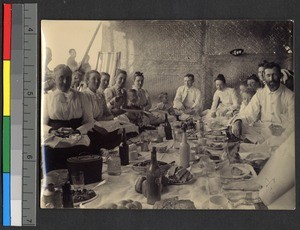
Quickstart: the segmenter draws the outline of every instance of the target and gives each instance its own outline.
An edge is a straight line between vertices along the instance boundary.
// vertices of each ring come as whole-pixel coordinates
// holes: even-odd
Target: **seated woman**
[[[144,109],[144,110],[149,111],[152,105],[151,102],[149,94],[146,90],[142,88],[144,83],[144,77],[143,73],[139,72],[135,72],[134,77],[134,84],[132,87],[133,90],[134,88],[137,92],[138,97],[140,106]]]
[[[98,90],[100,83],[100,73],[95,70],[91,70],[86,73],[85,77],[85,81],[87,88],[83,92],[92,108],[92,112],[93,116],[95,122],[100,121],[108,121],[113,120],[113,116],[108,109],[106,103],[104,96]],[[118,134],[118,129],[112,132],[107,132],[106,129],[102,128],[99,126],[94,126],[94,128],[88,132],[88,135],[91,140],[91,150],[96,150],[96,153],[99,153],[101,148],[111,149],[119,145],[120,141],[120,137]]]
[[[114,116],[117,116],[123,113],[122,107],[126,106],[127,100],[127,93],[125,88],[124,87],[126,82],[127,76],[127,75],[126,71],[122,70],[118,69],[120,70],[117,70],[116,79],[115,78],[116,81],[114,85],[104,90],[105,97],[107,105],[111,112]]]
[[[48,172],[57,169],[67,168],[67,158],[87,153],[89,150],[90,139],[88,138],[87,133],[93,126],[93,119],[91,107],[86,98],[82,93],[70,88],[72,79],[72,71],[67,65],[58,65],[54,70],[54,76],[56,85],[56,89],[51,93],[44,95],[43,104],[43,135],[42,139],[44,172]]]
[[[211,108],[211,117],[221,116],[232,117],[234,112],[237,110],[238,106],[238,99],[235,90],[226,86],[226,81],[224,75],[220,74],[216,77],[215,82],[215,84],[217,89],[213,97],[213,102]]]
[[[248,88],[250,88],[255,91],[256,91],[261,88],[262,88],[260,80],[255,74],[252,75],[247,78],[247,84]]]
[[[110,79],[110,75],[109,74],[105,72],[101,72],[100,75],[100,85],[98,89],[99,93],[101,93],[104,97],[105,99],[105,95],[104,92],[107,87],[108,87]]]
[[[84,74],[83,72],[79,70],[75,70],[72,74],[72,77],[71,88],[76,90],[79,91],[83,91],[86,87],[86,85],[84,81],[83,80]]]

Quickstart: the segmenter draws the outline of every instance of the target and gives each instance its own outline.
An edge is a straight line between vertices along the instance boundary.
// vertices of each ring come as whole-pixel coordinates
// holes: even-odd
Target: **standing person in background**
[[[71,48],[69,51],[70,56],[67,60],[67,64],[72,71],[73,72],[78,69],[79,65],[78,67],[78,64],[75,59],[77,54],[75,49]]]
[[[235,90],[232,88],[227,87],[225,78],[223,74],[219,74],[216,78],[215,81],[216,89],[217,89],[213,97],[213,102],[211,108],[211,117],[222,116],[233,116],[234,111],[238,109],[238,99]]]
[[[85,73],[86,73],[91,70],[91,65],[89,63],[90,56],[88,55],[86,55],[82,63],[79,64],[80,67],[81,65],[81,70]]]
[[[185,114],[189,115],[193,115],[198,113],[201,107],[201,102],[202,98],[201,97],[201,93],[199,89],[193,86],[194,82],[194,75],[192,74],[186,74],[184,77],[184,85],[179,87],[176,92],[176,94],[173,102],[175,111],[178,115]]]
[[[143,73],[139,72],[135,72],[134,77],[134,84],[132,87],[133,90],[134,88],[137,92],[138,97],[139,101],[139,104],[144,110],[149,111],[152,105],[151,102],[150,97],[148,91],[142,88],[144,83],[144,77]]]
[[[127,102],[127,93],[125,88],[124,88],[127,78],[127,72],[123,70],[118,69],[117,72],[116,77],[116,81],[114,85],[110,87],[105,89],[104,92],[107,105],[107,106],[115,117],[125,112],[121,109],[126,106]]]

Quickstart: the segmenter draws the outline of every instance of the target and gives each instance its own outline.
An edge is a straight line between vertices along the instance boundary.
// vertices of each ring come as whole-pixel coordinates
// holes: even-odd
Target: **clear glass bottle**
[[[180,160],[179,165],[183,167],[184,168],[188,168],[190,163],[190,146],[187,141],[186,128],[185,124],[183,128],[182,142],[181,142],[179,151],[180,155]]]
[[[112,151],[111,153],[110,151],[107,161],[107,173],[114,176],[122,174],[121,173],[121,160],[119,156],[118,151]]]
[[[162,186],[161,182],[162,174],[158,165],[157,159],[156,156],[156,147],[154,147],[152,148],[151,157],[151,162],[149,168],[147,172],[146,180],[147,190],[147,203],[153,205],[156,201],[160,201],[161,199],[161,186]]]

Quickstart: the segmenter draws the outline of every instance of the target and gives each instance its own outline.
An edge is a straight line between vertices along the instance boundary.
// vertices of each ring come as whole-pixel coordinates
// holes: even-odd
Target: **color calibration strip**
[[[2,137],[3,159],[3,219],[3,226],[36,226],[36,179],[37,157],[37,100],[36,96],[37,90],[37,4],[4,4],[3,7],[3,105],[3,133]]]
[[[11,178],[10,171],[10,136],[11,128],[10,130],[11,116],[10,104],[11,100],[11,91],[10,93],[11,85],[10,73],[11,57],[11,32],[12,24],[11,26],[12,14],[12,4],[4,4],[3,11],[4,16],[3,21],[3,132],[2,138],[3,156],[3,166],[2,164],[3,173],[3,226],[11,226],[11,220],[10,189]]]

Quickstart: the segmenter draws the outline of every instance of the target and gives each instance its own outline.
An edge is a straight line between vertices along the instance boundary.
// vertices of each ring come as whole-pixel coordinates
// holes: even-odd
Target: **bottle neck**
[[[123,143],[126,143],[127,142],[126,133],[125,129],[123,129],[122,140]]]
[[[166,113],[165,116],[165,123],[168,123],[168,117]]]
[[[183,131],[182,136],[182,141],[183,143],[187,143],[187,136],[185,131]]]
[[[157,158],[156,154],[157,156],[156,151],[152,152],[151,153],[151,163],[153,164],[157,164]]]

